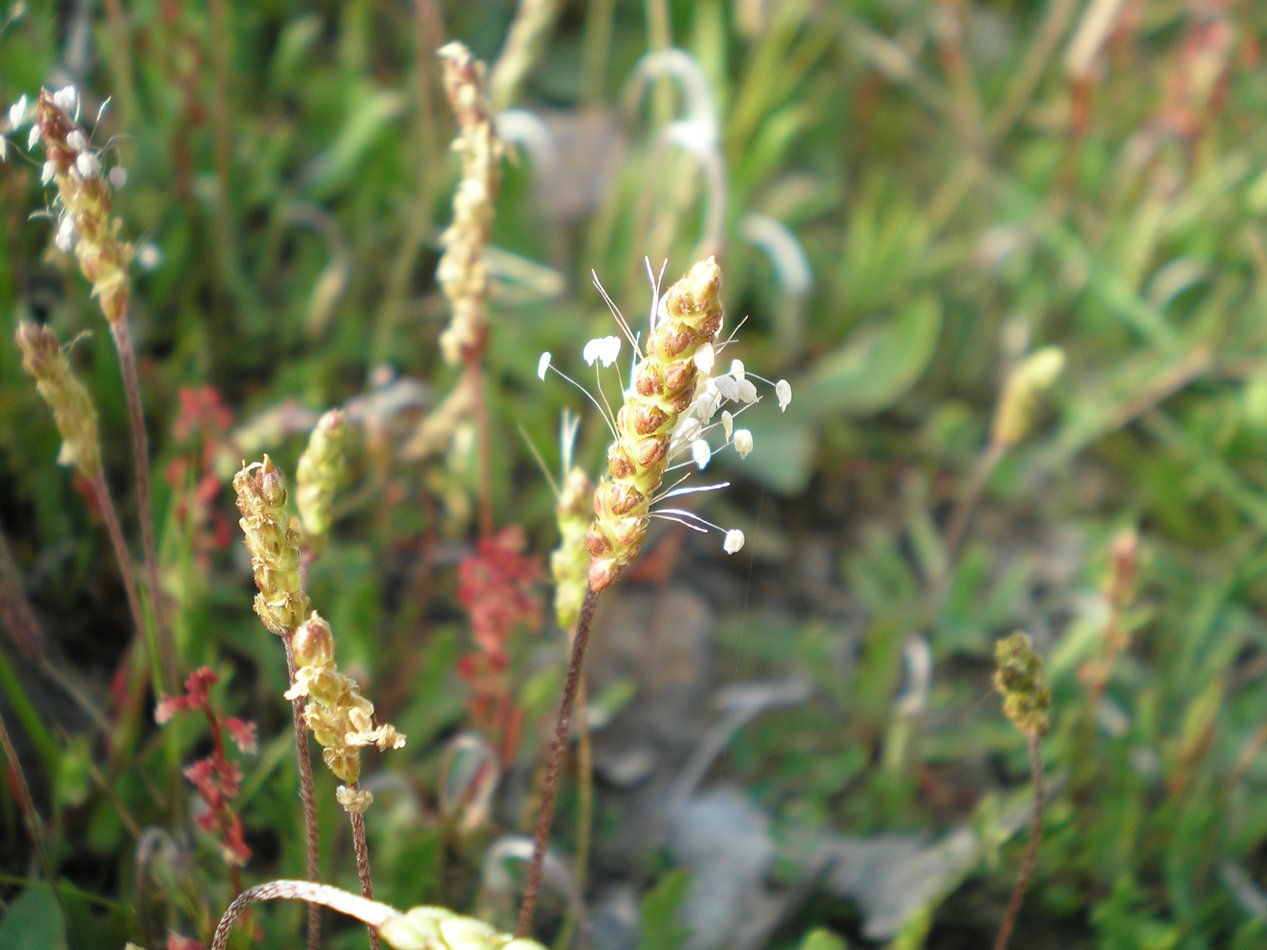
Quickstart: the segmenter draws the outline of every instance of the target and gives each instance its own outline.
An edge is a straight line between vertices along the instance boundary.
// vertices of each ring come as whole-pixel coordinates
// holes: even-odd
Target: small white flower
[[[53,101],[56,106],[68,115],[72,113],[76,107],[78,100],[78,92],[74,85],[67,85],[53,94]]]
[[[52,161],[47,161],[42,165],[41,178],[41,184],[47,184],[53,179],[55,172],[55,168]]]
[[[136,256],[137,264],[142,270],[151,271],[157,268],[162,260],[162,252],[154,242],[145,242],[138,247]]]
[[[733,415],[728,411],[723,410],[721,416],[721,422],[726,438],[731,439],[733,428]]]
[[[85,151],[88,145],[87,138],[81,129],[75,128],[67,135],[66,141],[69,148],[78,153]]]
[[[609,336],[589,340],[586,344],[583,351],[583,357],[587,365],[593,365],[597,359],[605,367],[610,367],[618,358],[622,340],[618,336]]]
[[[745,542],[745,537],[743,532],[738,529],[731,529],[726,532],[724,537],[723,546],[724,551],[728,554],[733,554],[741,550]]]
[[[110,184],[115,190],[121,189],[126,185],[127,179],[127,173],[126,168],[120,165],[117,165],[110,170],[107,177]]]
[[[775,385],[775,392],[777,401],[781,412],[785,411],[792,398],[792,392],[790,384],[786,379],[780,379]]]
[[[706,467],[711,457],[711,449],[707,441],[701,439],[697,439],[690,444],[691,451],[693,460],[698,469],[702,470]]]
[[[551,352],[545,351],[540,356],[537,367],[537,375],[540,380],[544,380],[546,373],[550,366],[551,360]]]
[[[28,97],[24,94],[11,106],[8,112],[8,117],[11,128],[17,129],[22,126],[27,119]]]
[[[734,431],[733,442],[736,451],[741,458],[745,458],[752,452],[754,445],[752,434],[748,429],[738,429]]]
[[[711,342],[705,342],[698,348],[694,357],[694,362],[699,372],[706,375],[710,373],[715,363],[715,352]]]
[[[54,239],[54,243],[57,248],[64,253],[69,253],[72,247],[74,235],[75,234],[73,221],[69,215],[64,215],[61,219]]]
[[[27,147],[28,151],[34,148],[40,139],[40,128],[38,124],[33,124],[29,133],[28,132]]]
[[[100,162],[94,153],[90,152],[82,152],[77,157],[75,163],[75,168],[84,179],[89,179],[97,177],[100,173],[101,169]]]

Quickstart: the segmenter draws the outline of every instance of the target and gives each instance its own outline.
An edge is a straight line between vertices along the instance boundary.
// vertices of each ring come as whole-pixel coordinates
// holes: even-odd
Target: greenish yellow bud
[[[556,508],[557,518],[561,537],[560,544],[551,554],[550,565],[555,585],[555,607],[558,624],[565,630],[570,630],[577,622],[588,583],[588,573],[591,560],[587,544],[590,515],[593,509],[593,484],[584,471],[578,467],[567,473]]]
[[[1049,727],[1049,712],[1052,700],[1051,692],[1042,682],[1043,660],[1033,648],[1030,638],[1024,632],[1017,632],[996,643],[995,654],[996,670],[994,676],[994,687],[1004,696],[1004,713],[1019,731],[1026,735],[1045,736]]]
[[[23,356],[23,366],[35,380],[38,392],[53,412],[55,423],[63,440],[58,462],[64,465],[73,465],[85,478],[94,479],[102,474],[101,454],[96,412],[87,390],[74,374],[56,336],[44,326],[21,322],[16,333],[16,339]]]
[[[296,630],[292,643],[296,662],[300,666],[313,666],[332,663],[334,654],[334,646],[332,633],[329,624],[315,612],[312,616]]]
[[[1009,376],[1005,385],[993,425],[992,443],[1002,446],[1013,446],[1026,435],[1033,423],[1033,417],[1040,395],[1053,385],[1063,370],[1066,357],[1060,347],[1050,346],[1039,349],[1024,359]]]
[[[301,520],[311,547],[319,550],[327,541],[332,522],[334,495],[344,480],[346,428],[342,410],[332,410],[323,415],[312,432],[308,445],[298,462],[296,500]]]

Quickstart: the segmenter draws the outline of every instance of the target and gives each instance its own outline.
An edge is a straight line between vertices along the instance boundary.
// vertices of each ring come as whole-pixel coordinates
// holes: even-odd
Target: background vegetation
[[[973,948],[993,938],[1024,849],[1028,757],[990,687],[993,641],[1021,627],[1045,655],[1055,706],[1043,756],[1052,795],[1035,879],[1018,923],[1016,946],[1253,947],[1266,942],[1267,635],[1267,332],[1265,8],[1243,0],[857,1],[566,3],[521,84],[498,92],[517,151],[496,204],[488,382],[495,526],[520,528],[535,559],[557,544],[552,495],[520,433],[557,469],[559,414],[581,397],[533,377],[541,350],[575,369],[584,340],[613,331],[590,270],[633,320],[649,302],[644,255],[676,277],[701,253],[720,254],[729,322],[748,316],[736,349],[752,370],[794,383],[791,409],[751,415],[757,452],[724,472],[734,485],[705,512],[748,533],[745,551],[727,561],[717,541],[667,530],[600,617],[592,669],[597,803],[585,894],[590,938],[601,947],[830,947],[840,940]],[[376,893],[400,907],[435,901],[509,925],[517,898],[515,843],[531,826],[535,778],[561,678],[565,638],[545,612],[523,609],[502,679],[479,673],[457,569],[474,551],[478,468],[463,433],[439,455],[417,461],[403,447],[457,381],[436,346],[449,315],[433,279],[457,170],[434,50],[453,37],[494,62],[515,12],[511,4],[110,1],[104,4],[6,3],[0,10],[0,103],[75,81],[96,143],[129,171],[115,208],[140,246],[132,311],[151,444],[160,558],[183,673],[211,665],[218,709],[258,724],[260,750],[242,760],[248,884],[303,873],[283,663],[257,618],[228,477],[267,450],[290,473],[318,412],[343,405],[356,434],[332,543],[310,572],[309,591],[338,632],[340,657],[410,744],[368,767]],[[0,790],[3,946],[159,947],[171,932],[203,940],[232,895],[229,874],[179,768],[209,751],[205,721],[132,721],[117,677],[131,627],[114,562],[82,483],[55,463],[60,439],[10,343],[0,345],[0,522],[44,641],[0,640],[0,703],[42,822],[55,888],[31,847],[12,781]],[[65,341],[100,410],[107,471],[137,547],[125,402],[109,336],[72,261],[52,249],[47,194],[18,134],[0,171],[0,315],[49,323]],[[1014,446],[990,438],[1004,382],[1029,352],[1057,345],[1066,362]],[[579,814],[572,768],[554,829],[560,867],[538,935],[558,941]],[[322,878],[355,888],[355,866],[324,775]],[[271,906],[255,916],[267,946],[294,946],[303,911]],[[597,468],[606,434],[594,418],[583,424],[577,456]],[[364,945],[364,932],[328,921],[329,947]],[[508,701],[514,717],[474,704],[482,689]]]

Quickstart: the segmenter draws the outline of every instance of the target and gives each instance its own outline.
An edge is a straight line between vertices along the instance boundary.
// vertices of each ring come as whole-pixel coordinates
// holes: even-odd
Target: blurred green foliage
[[[976,882],[913,910],[900,946],[981,946],[997,924],[1023,847],[991,795],[1026,781],[1026,751],[989,694],[993,641],[1025,628],[1045,655],[1055,702],[1043,756],[1053,786],[1038,869],[1018,926],[1017,946],[1251,947],[1263,942],[1267,671],[1267,320],[1267,87],[1261,82],[1267,11],[1254,3],[931,0],[846,3],[653,0],[568,4],[515,102],[525,129],[496,207],[492,344],[484,362],[493,433],[492,506],[498,522],[523,524],[537,553],[553,546],[552,501],[519,432],[557,469],[557,420],[578,394],[532,378],[542,349],[574,369],[584,340],[611,331],[591,270],[636,326],[649,300],[644,257],[674,277],[703,252],[721,255],[730,325],[748,316],[734,349],[752,371],[794,384],[787,415],[764,404],[747,417],[758,451],[726,469],[738,491],[713,506],[748,532],[744,606],[721,604],[718,668],[726,681],[799,674],[814,684],[808,703],[766,713],[732,738],[721,767],[788,829],[946,832],[982,823]],[[434,343],[448,316],[433,277],[457,168],[433,50],[448,36],[494,61],[515,11],[509,2],[469,5],[138,0],[127,4],[4,3],[0,10],[0,102],[75,81],[95,144],[129,171],[116,203],[126,234],[155,253],[136,273],[133,312],[156,481],[155,511],[183,669],[210,663],[222,676],[216,702],[261,727],[239,804],[256,856],[249,877],[298,876],[302,867],[278,648],[254,620],[226,474],[266,450],[291,472],[317,411],[359,401],[363,433],[328,553],[312,567],[308,589],[339,632],[341,663],[367,677],[379,707],[410,736],[368,821],[379,893],[398,904],[502,907],[481,866],[494,832],[525,830],[540,719],[550,713],[562,635],[536,634],[515,648],[512,675],[529,715],[497,814],[474,831],[436,811],[445,742],[470,729],[458,664],[469,643],[452,567],[471,540],[477,467],[460,458],[416,464],[396,449],[457,382]],[[168,929],[204,935],[232,895],[213,842],[193,828],[178,767],[206,749],[197,723],[107,733],[4,639],[0,691],[60,877],[56,890],[37,879],[11,786],[0,792],[6,918],[0,927],[46,946],[160,945]],[[0,345],[0,522],[47,637],[50,661],[103,713],[128,632],[116,568],[75,480],[55,465],[58,439],[10,344]],[[101,412],[106,465],[133,526],[125,405],[109,336],[71,262],[52,250],[47,196],[21,130],[0,170],[0,315],[47,322],[66,340]],[[1029,352],[1061,347],[1067,366],[1018,447],[988,459],[988,435],[1004,380]],[[644,946],[675,947],[686,878],[676,869],[643,884]],[[856,913],[792,916],[783,946],[832,947],[861,938]],[[322,864],[335,884],[353,881],[350,848],[326,788]],[[188,390],[217,392],[233,424],[190,436]],[[1113,606],[1113,548],[1127,527],[1138,530],[1131,595]],[[293,941],[301,913],[284,907],[257,915],[271,946]],[[595,468],[607,434],[587,419],[577,458]],[[220,479],[198,521],[187,514],[204,469]],[[363,934],[336,928],[329,946],[353,946]]]

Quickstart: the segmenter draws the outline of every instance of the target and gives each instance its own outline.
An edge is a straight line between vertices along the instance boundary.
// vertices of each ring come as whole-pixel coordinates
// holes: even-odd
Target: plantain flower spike
[[[24,107],[18,125],[33,117],[32,139],[42,142],[46,158],[42,175],[43,182],[56,185],[57,197],[54,209],[59,222],[54,244],[64,252],[74,251],[84,277],[88,280],[107,320],[112,324],[126,318],[130,287],[129,268],[134,256],[134,246],[120,238],[121,222],[112,215],[113,191],[127,180],[122,165],[105,172],[99,151],[93,149],[88,135],[78,122],[79,96],[73,85],[54,92],[42,89],[31,115]]]
[[[485,84],[485,67],[462,43],[451,42],[438,51],[443,63],[443,83],[460,130],[453,147],[462,154],[462,176],[453,199],[453,221],[440,240],[445,249],[437,267],[437,278],[452,310],[452,321],[439,340],[446,361],[453,365],[461,364],[466,356],[483,352],[488,332],[485,307],[490,290],[485,255],[493,223],[493,204],[500,185],[500,161],[506,149],[496,130]]]
[[[282,473],[265,454],[263,461],[244,466],[234,477],[233,484],[241,517],[239,523],[244,533],[258,590],[254,603],[254,609],[268,629],[279,636],[287,637],[303,623],[311,609],[309,599],[303,589],[300,571],[299,531],[287,508],[287,491]]]
[[[300,517],[310,548],[320,550],[327,542],[333,518],[333,496],[343,481],[346,467],[345,455],[346,429],[343,411],[331,410],[322,416],[311,434],[309,442],[298,462],[296,473],[296,500]]]
[[[361,694],[358,684],[339,670],[334,661],[335,642],[330,625],[314,610],[307,620],[294,632],[293,645],[296,667],[294,683],[284,696],[287,700],[305,699],[304,718],[314,738],[323,748],[323,760],[332,773],[346,785],[337,790],[336,797],[340,805],[350,813],[363,813],[374,799],[370,793],[356,786],[360,776],[360,748],[372,745],[380,750],[397,749],[405,745],[406,737],[389,724],[375,724],[373,704]]]
[[[1049,727],[1049,712],[1052,700],[1051,690],[1042,683],[1043,660],[1035,650],[1027,633],[1017,632],[996,643],[995,654],[996,670],[993,678],[995,687],[1004,696],[1004,714],[1023,735],[1037,737],[1045,736]]]
[[[562,629],[571,631],[577,622],[587,586],[591,558],[587,545],[589,525],[593,508],[594,487],[590,478],[581,467],[574,467],[567,473],[556,507],[557,520],[561,537],[560,544],[551,554],[550,567],[555,586],[555,608],[557,621]]]
[[[615,419],[615,438],[607,453],[607,470],[594,495],[595,519],[588,533],[588,548],[592,558],[589,574],[589,586],[596,592],[606,589],[639,554],[647,532],[651,502],[664,478],[675,426],[694,401],[700,373],[696,354],[710,354],[721,329],[723,314],[720,298],[721,271],[714,257],[695,264],[688,273],[668,290],[623,404]]]
[[[63,441],[58,460],[62,465],[73,465],[84,478],[93,479],[100,477],[102,470],[100,442],[95,408],[85,387],[74,374],[56,336],[44,326],[22,321],[17,330],[16,339],[23,356],[23,366],[35,380],[38,392],[53,412],[56,425]]]

